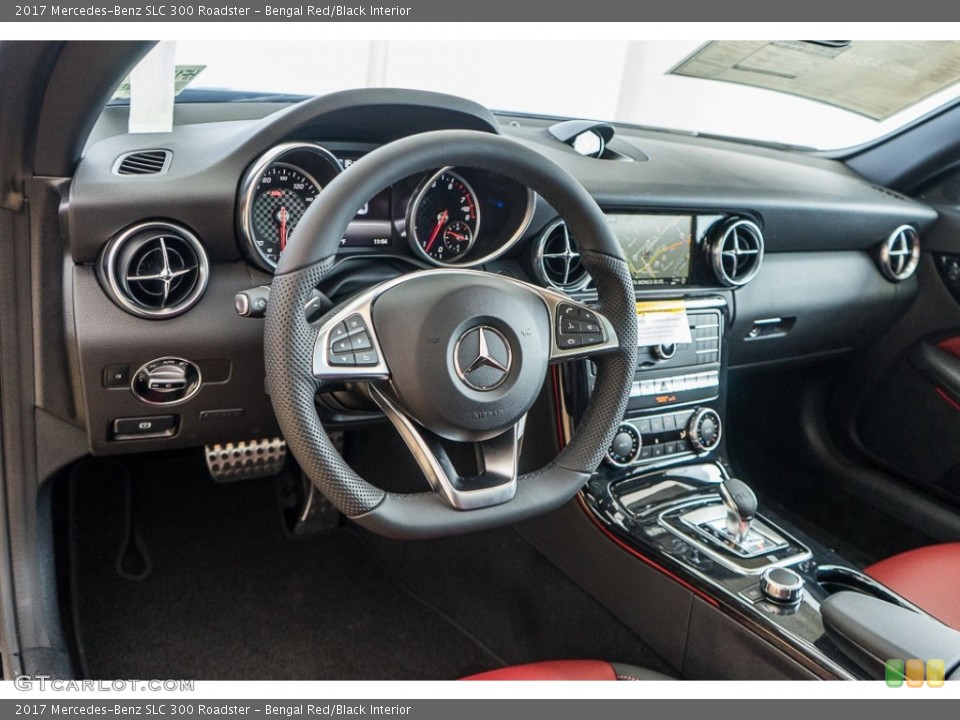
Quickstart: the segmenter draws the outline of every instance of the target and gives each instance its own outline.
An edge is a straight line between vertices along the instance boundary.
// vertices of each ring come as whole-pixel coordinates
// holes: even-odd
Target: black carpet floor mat
[[[498,666],[499,662],[466,635],[399,587],[348,529],[306,539],[293,539],[283,531],[273,481],[254,481],[218,486],[198,473],[194,462],[130,468],[120,463],[96,461],[80,466],[71,479],[72,594],[74,623],[84,675],[94,678],[304,679],[448,679]],[[123,552],[126,532],[124,503],[133,500],[134,537],[148,560],[135,547]]]
[[[68,606],[81,673],[90,678],[307,679],[451,679],[511,663],[572,657],[597,657],[642,665],[671,674],[671,669],[644,643],[509,529],[459,538],[413,543],[390,542],[349,526],[308,538],[293,538],[283,529],[275,479],[220,485],[210,481],[196,455],[168,459],[88,460],[77,465],[68,480],[69,558],[62,570],[68,574]]]

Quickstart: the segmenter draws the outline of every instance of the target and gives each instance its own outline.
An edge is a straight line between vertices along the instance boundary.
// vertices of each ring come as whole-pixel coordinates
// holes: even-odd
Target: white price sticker
[[[673,344],[687,344],[692,343],[692,339],[685,304],[681,301],[673,302],[636,302],[638,336],[637,343],[638,347]]]

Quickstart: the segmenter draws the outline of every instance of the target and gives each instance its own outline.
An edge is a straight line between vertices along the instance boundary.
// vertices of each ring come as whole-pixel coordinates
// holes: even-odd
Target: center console
[[[636,277],[639,336],[638,363],[627,410],[603,462],[582,493],[580,502],[596,526],[635,556],[708,599],[749,633],[763,637],[819,678],[876,678],[878,668],[864,663],[826,624],[820,607],[833,595],[851,591],[935,623],[916,607],[860,572],[856,567],[760,506],[748,484],[735,477],[726,456],[725,389],[727,329],[732,324],[732,295],[721,271],[715,273],[715,281],[694,285],[671,278],[653,284]],[[699,234],[693,230],[685,278],[704,277],[709,266],[736,275],[724,262],[746,246],[738,240],[729,245],[729,232],[742,220],[717,219],[713,228]],[[561,442],[571,433],[591,391],[595,371],[587,362],[561,368],[557,399],[561,410]],[[622,240],[632,271],[638,238]],[[760,232],[751,222],[750,232]]]

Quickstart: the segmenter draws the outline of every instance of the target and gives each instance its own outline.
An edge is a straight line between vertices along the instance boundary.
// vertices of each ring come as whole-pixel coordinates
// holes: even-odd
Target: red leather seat
[[[535,663],[502,668],[463,678],[465,680],[495,680],[499,681],[520,680],[528,681],[571,680],[602,681],[629,680],[669,680],[673,679],[659,673],[629,665],[592,660],[565,660]]]
[[[960,631],[960,543],[948,543],[911,550],[883,560],[865,569],[866,574],[890,588],[937,619]]]

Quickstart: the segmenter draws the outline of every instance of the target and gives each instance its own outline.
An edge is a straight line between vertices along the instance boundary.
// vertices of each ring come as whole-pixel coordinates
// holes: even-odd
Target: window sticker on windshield
[[[883,120],[960,81],[960,41],[896,41],[718,41],[706,44],[669,72],[676,75],[741,84],[785,93],[818,101],[878,120]]]
[[[177,96],[208,66],[204,65],[176,65],[174,73],[174,95]],[[113,94],[111,100],[124,99],[129,99],[130,95],[130,76],[128,75],[122,83],[117,88]]]
[[[675,344],[691,344],[692,340],[685,303],[681,301],[651,301],[636,303],[638,337],[637,346],[649,346]]]

